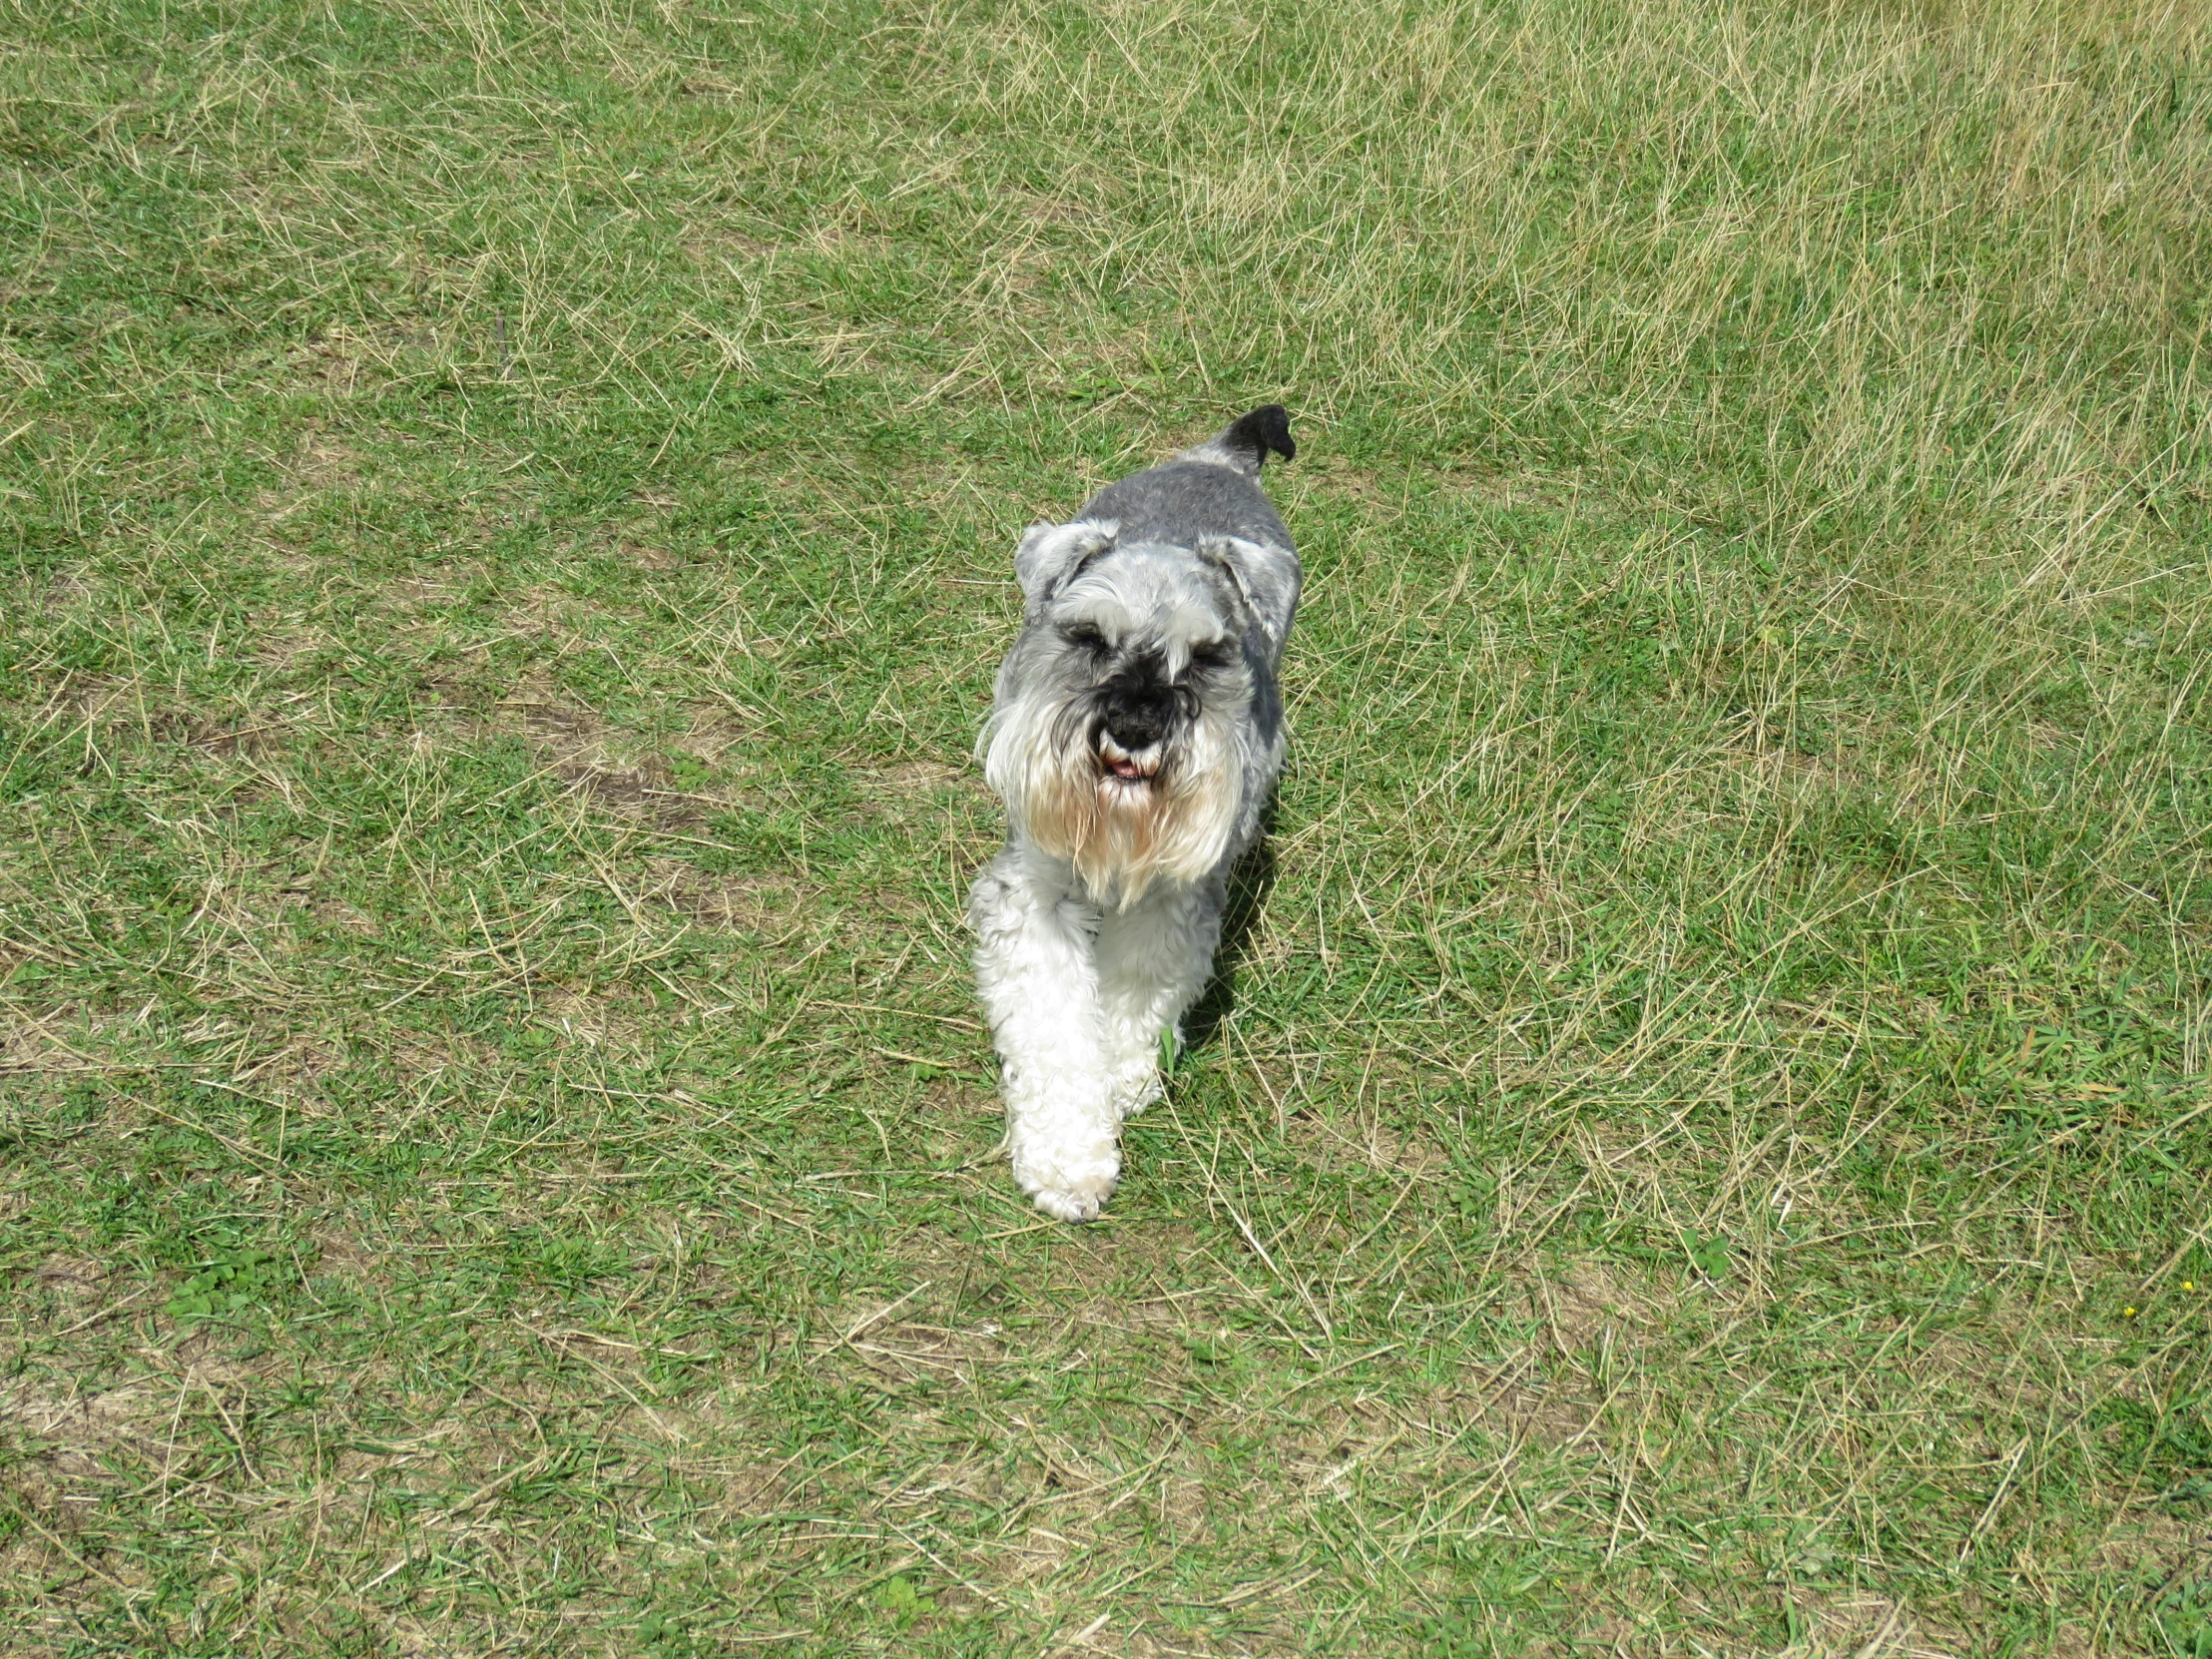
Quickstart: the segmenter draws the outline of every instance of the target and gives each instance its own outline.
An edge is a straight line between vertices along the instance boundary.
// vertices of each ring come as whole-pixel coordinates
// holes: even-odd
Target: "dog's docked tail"
[[[1208,441],[1189,452],[1189,457],[1226,465],[1250,477],[1257,477],[1271,451],[1286,460],[1295,458],[1296,446],[1291,434],[1288,412],[1283,405],[1270,403],[1249,411]]]

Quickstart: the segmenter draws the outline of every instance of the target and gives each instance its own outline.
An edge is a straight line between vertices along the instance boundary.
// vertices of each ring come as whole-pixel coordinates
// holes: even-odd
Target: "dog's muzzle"
[[[1168,737],[1179,712],[1174,689],[1153,684],[1115,688],[1106,698],[1095,744],[1105,776],[1124,784],[1143,784],[1154,778],[1164,758]]]
[[[1158,771],[1163,758],[1164,746],[1159,740],[1133,750],[1108,731],[1101,731],[1098,742],[1098,753],[1105,777],[1122,785],[1141,786],[1149,783]]]

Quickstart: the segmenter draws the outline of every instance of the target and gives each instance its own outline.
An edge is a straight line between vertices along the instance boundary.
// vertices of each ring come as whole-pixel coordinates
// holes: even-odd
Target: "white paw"
[[[1073,1223],[1089,1222],[1096,1219],[1114,1184],[1111,1180],[1070,1188],[1047,1187],[1036,1190],[1032,1196],[1036,1207],[1056,1220]]]
[[[1064,1222],[1088,1222],[1096,1218],[1117,1184],[1119,1156],[1110,1145],[1084,1156],[1043,1159],[1016,1157],[1013,1170],[1018,1184],[1044,1213]]]

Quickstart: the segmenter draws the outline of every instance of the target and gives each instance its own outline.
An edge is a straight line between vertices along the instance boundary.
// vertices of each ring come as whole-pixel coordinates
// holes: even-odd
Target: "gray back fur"
[[[1114,482],[1094,496],[1077,516],[1088,521],[1114,521],[1118,526],[1118,539],[1126,544],[1156,543],[1192,548],[1201,536],[1236,537],[1290,549],[1292,540],[1281,518],[1254,478],[1226,463],[1178,458]]]

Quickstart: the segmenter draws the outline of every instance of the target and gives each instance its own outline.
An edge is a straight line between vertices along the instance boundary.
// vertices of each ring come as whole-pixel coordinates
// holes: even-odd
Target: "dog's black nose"
[[[1119,692],[1109,700],[1104,714],[1107,735],[1123,749],[1133,754],[1147,750],[1167,733],[1171,716],[1171,701],[1161,690],[1146,690]]]

